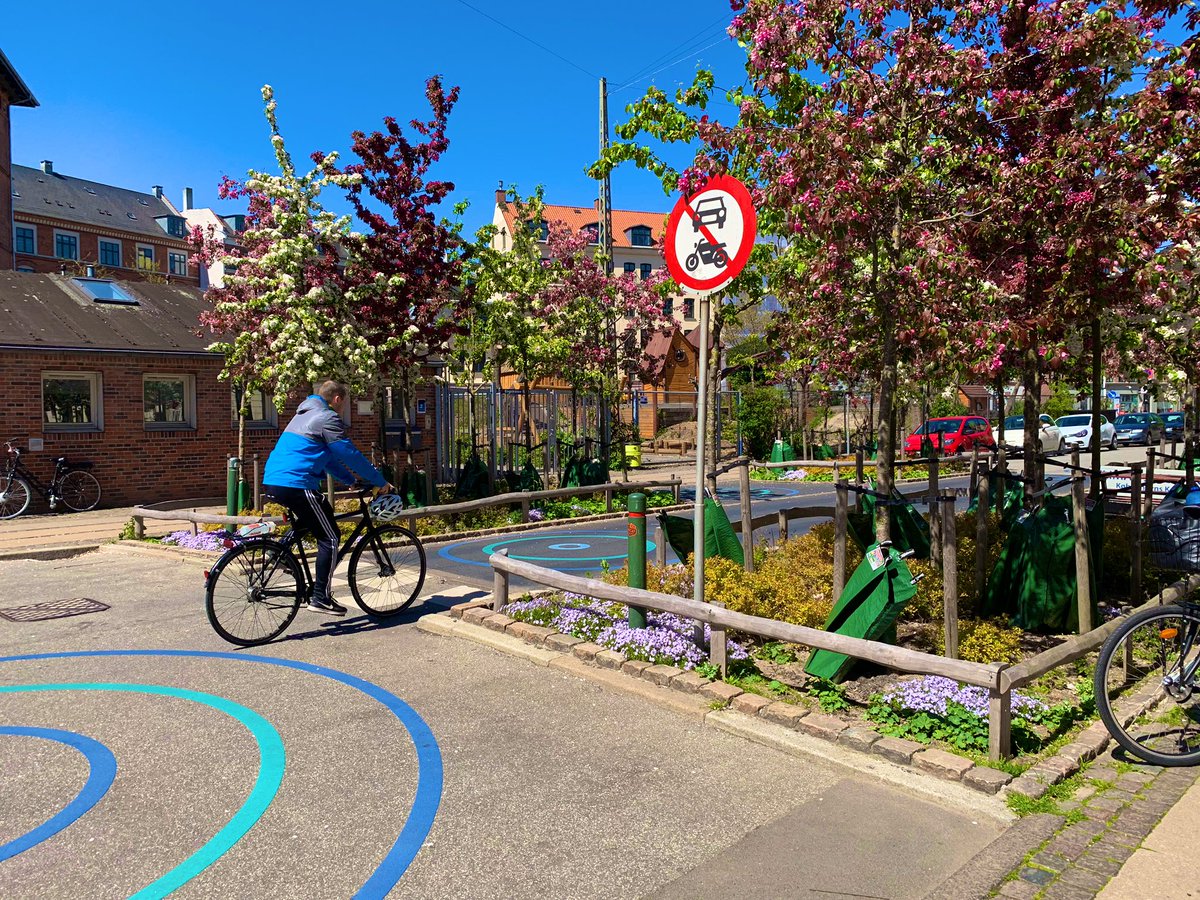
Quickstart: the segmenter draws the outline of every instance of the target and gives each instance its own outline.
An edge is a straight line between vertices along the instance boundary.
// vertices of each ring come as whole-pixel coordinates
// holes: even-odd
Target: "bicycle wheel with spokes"
[[[13,518],[20,515],[28,508],[31,497],[31,492],[28,484],[24,479],[17,477],[0,476],[0,519]]]
[[[77,469],[66,473],[61,480],[58,487],[60,498],[67,508],[76,512],[91,510],[99,503],[101,496],[101,489],[98,480],[89,472]]]
[[[283,632],[295,617],[302,599],[304,580],[295,558],[284,546],[274,541],[260,539],[246,542],[227,551],[212,569],[208,578],[206,596],[206,612],[213,629],[226,641],[242,646],[252,646],[268,642]]]
[[[1149,763],[1164,766],[1185,766],[1200,763],[1200,696],[1197,692],[1196,676],[1200,663],[1200,613],[1173,605],[1148,608],[1134,614],[1107,640],[1101,650],[1095,674],[1095,693],[1097,709],[1108,731],[1123,748]],[[1158,693],[1160,700],[1145,715],[1135,716],[1131,710],[1119,714],[1113,705],[1128,689],[1143,682]]]
[[[413,532],[399,525],[385,524],[373,527],[355,545],[350,558],[348,578],[351,592],[356,602],[367,612],[380,616],[391,616],[399,613],[413,602],[423,585],[426,573],[426,560],[421,542]]]

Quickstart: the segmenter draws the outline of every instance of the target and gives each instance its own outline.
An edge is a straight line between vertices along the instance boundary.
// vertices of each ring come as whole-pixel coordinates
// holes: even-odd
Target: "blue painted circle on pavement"
[[[7,860],[49,838],[71,824],[85,814],[106,794],[114,780],[117,769],[117,761],[109,748],[92,738],[78,733],[58,729],[18,726],[0,726],[0,734],[32,737],[64,744],[81,753],[89,763],[89,773],[85,783],[76,796],[62,809],[44,822],[22,835],[0,846],[0,862]]]
[[[475,560],[456,555],[454,551],[479,545],[477,541],[465,541],[438,549],[439,556],[450,561],[479,567],[490,568],[488,557],[499,549],[515,544],[537,541],[553,540],[557,537],[584,538],[592,541],[601,540],[619,541],[622,546],[627,548],[627,535],[611,533],[589,533],[560,535],[545,535],[497,540],[478,548],[483,560]],[[628,552],[622,552],[588,557],[564,556],[537,556],[517,554],[510,554],[510,558],[524,561],[554,563],[577,562],[598,564],[603,561],[620,561],[627,558]],[[594,571],[597,565],[577,566],[573,567],[554,565],[556,571]],[[647,538],[647,555],[652,554],[658,545],[652,540]],[[557,549],[549,544],[547,549]],[[590,549],[590,543],[584,547]]]
[[[0,658],[0,663],[86,657],[182,657],[220,659],[279,666],[294,669],[334,680],[360,691],[383,705],[396,716],[407,731],[416,753],[418,764],[417,785],[409,814],[399,835],[389,851],[354,897],[372,900],[385,897],[400,879],[422,846],[431,828],[439,806],[444,782],[443,764],[437,741],[428,725],[408,704],[387,690],[356,676],[311,663],[224,651],[174,650],[98,650],[19,655]]]
[[[559,551],[589,549],[591,545],[584,543],[561,543],[548,545],[547,549]]]

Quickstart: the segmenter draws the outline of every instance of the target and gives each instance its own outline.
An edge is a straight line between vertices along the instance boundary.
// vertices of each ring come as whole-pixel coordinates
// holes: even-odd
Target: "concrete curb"
[[[0,551],[0,561],[14,560],[18,559],[51,560],[69,558],[99,549],[104,544],[100,542],[87,542],[82,543],[14,550]]]
[[[759,704],[760,697],[677,668],[627,659],[621,654],[542,628],[519,622],[490,609],[490,598],[457,605],[447,612],[420,620],[417,626],[432,633],[464,638],[640,696],[686,715],[697,715],[710,726],[796,755],[815,756],[916,793],[1009,822],[1015,819],[999,793],[1012,776],[913,742],[886,738],[866,729],[852,728],[836,717],[788,704]],[[942,758],[950,756],[956,765],[947,765]]]

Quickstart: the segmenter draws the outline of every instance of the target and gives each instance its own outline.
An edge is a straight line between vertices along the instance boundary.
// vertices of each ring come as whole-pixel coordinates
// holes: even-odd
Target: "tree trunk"
[[[1027,508],[1032,507],[1034,494],[1037,489],[1038,455],[1040,451],[1038,408],[1040,396],[1040,367],[1036,347],[1031,347],[1026,353],[1022,372],[1024,395],[1023,415],[1024,419],[1023,464],[1025,503]]]
[[[1101,472],[1101,431],[1100,427],[1101,417],[1102,389],[1101,352],[1100,343],[1101,333],[1100,320],[1096,316],[1091,323],[1092,362],[1091,383],[1092,427],[1091,472],[1090,496],[1094,501],[1099,498],[1102,485]]]
[[[895,433],[895,397],[897,381],[897,344],[894,328],[885,326],[882,330],[882,361],[878,410],[878,448],[876,464],[877,481],[875,489],[885,497],[891,497],[894,481]],[[876,506],[876,536],[878,541],[890,540],[890,507],[879,502]]]
[[[708,397],[708,414],[706,424],[709,435],[708,443],[711,455],[711,467],[705,471],[713,470],[720,464],[721,454],[721,437],[718,426],[719,415],[717,414],[720,392],[719,376],[721,367],[719,350],[722,328],[719,315],[713,314],[719,311],[719,303],[710,303],[711,342],[709,354]]]

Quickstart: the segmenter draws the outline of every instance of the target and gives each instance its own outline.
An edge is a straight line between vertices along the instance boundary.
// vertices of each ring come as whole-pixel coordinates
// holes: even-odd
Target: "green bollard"
[[[238,494],[239,468],[240,462],[237,457],[232,456],[228,458],[227,479],[227,502],[226,515],[235,517],[238,513]],[[225,530],[232,534],[236,526],[228,523]]]
[[[628,587],[646,589],[646,496],[642,493],[633,493],[628,496],[627,506],[628,514]],[[643,628],[647,626],[645,610],[631,605],[628,608],[628,624],[634,628]]]

